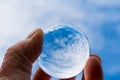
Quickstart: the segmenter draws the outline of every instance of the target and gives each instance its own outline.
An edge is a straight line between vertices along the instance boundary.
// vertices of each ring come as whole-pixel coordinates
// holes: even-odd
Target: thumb
[[[36,30],[29,34],[26,39],[19,42],[9,48],[8,49],[4,57],[2,67],[1,65],[0,73],[0,77],[3,76],[1,77],[6,77],[11,80],[30,80],[31,71],[32,67],[32,64],[40,54],[40,53],[42,49],[43,37],[43,33],[41,29],[36,29]]]

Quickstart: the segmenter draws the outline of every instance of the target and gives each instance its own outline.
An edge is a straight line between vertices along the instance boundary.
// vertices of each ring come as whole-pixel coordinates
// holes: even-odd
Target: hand
[[[43,39],[43,31],[40,29],[36,29],[36,30],[29,34],[26,39],[19,42],[9,48],[8,49],[4,57],[4,58],[0,71],[0,80],[30,80],[32,65],[33,63],[37,58],[40,54],[42,49]],[[103,80],[103,75],[102,71],[101,62],[99,57],[95,55],[92,55],[88,60],[85,67],[82,80]],[[45,72],[40,69],[38,69],[34,76],[33,80],[49,80],[50,78],[50,76],[45,73]],[[75,76],[74,78],[66,79],[60,79],[63,80],[75,80]]]

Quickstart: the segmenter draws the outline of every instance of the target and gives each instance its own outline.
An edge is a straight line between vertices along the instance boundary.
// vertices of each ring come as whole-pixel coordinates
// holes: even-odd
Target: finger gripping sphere
[[[51,76],[58,78],[69,78],[75,76],[81,72],[82,71],[89,56],[89,44],[87,39],[84,33],[77,27],[72,25],[64,24],[56,24],[58,25],[53,25],[49,30],[45,32],[44,36],[43,49],[41,54],[38,59],[38,62],[40,66],[43,70],[44,71]]]

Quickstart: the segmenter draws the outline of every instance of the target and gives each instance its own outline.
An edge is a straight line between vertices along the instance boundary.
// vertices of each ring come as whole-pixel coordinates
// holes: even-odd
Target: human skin
[[[32,65],[36,59],[37,59],[40,54],[42,50],[43,38],[44,37],[43,34],[44,34],[42,30],[38,28],[38,29],[35,30],[29,34],[26,38],[27,39],[22,40],[8,48],[8,50],[7,50],[5,55],[3,61],[0,71],[0,80],[30,80],[31,75]],[[101,63],[101,59],[96,55],[91,55],[88,60],[86,64],[84,69],[83,74],[82,80],[103,80],[103,75]],[[51,76],[50,76],[43,71],[43,70],[39,68],[34,75],[33,79],[31,80],[50,80]],[[75,77],[67,79],[59,79],[62,80],[75,80]]]

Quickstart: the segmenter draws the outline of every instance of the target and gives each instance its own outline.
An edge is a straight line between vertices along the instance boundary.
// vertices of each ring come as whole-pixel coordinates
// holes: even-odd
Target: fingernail
[[[42,30],[38,28],[34,30],[30,33],[28,35],[26,38],[27,39],[29,39],[35,35],[40,33],[41,31]]]
[[[91,56],[97,58],[97,60],[101,61],[99,62],[101,63],[102,62],[101,58],[97,55],[95,54],[91,54]]]
[[[32,50],[31,53],[32,54],[28,54],[32,56],[30,58],[31,62],[34,62],[36,59],[40,54],[42,50],[42,47],[44,34],[42,30],[38,28],[39,29],[37,29],[31,33],[30,34],[27,39],[27,44],[25,44],[29,47],[29,51]]]

